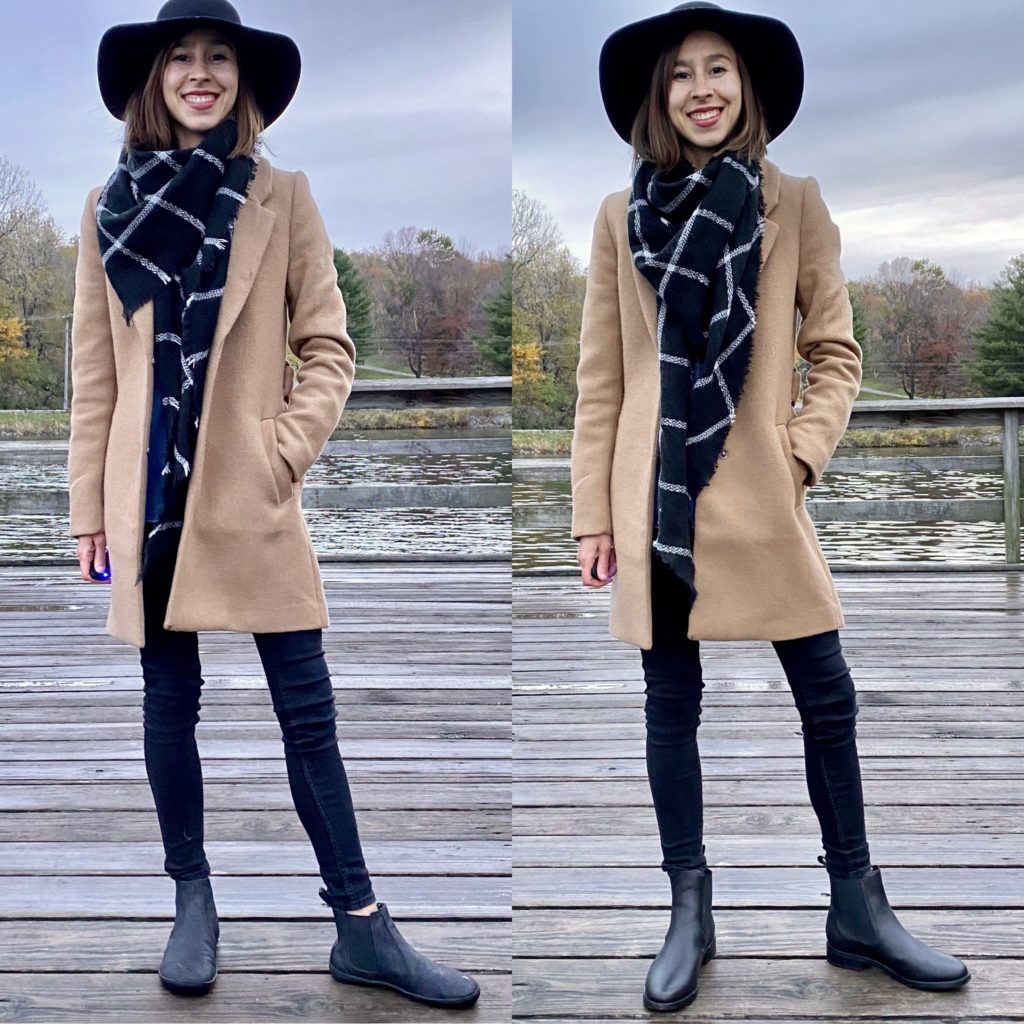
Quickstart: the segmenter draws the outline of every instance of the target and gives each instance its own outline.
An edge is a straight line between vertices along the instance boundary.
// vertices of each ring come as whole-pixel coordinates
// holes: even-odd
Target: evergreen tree
[[[338,282],[346,307],[347,332],[358,347],[361,342],[368,339],[373,333],[372,299],[364,281],[352,258],[342,249],[334,248],[334,264],[337,270]]]
[[[862,349],[866,349],[869,328],[864,313],[860,299],[855,291],[849,290],[849,296],[851,304],[853,328],[853,334],[856,341],[861,345]]]
[[[977,358],[969,376],[989,395],[999,397],[1024,395],[1024,253],[1012,258],[997,283],[988,318],[975,334],[978,341]]]
[[[487,316],[488,336],[477,339],[479,351],[502,375],[512,374],[512,315],[513,301],[512,278],[512,266],[510,258],[506,263],[501,288],[493,300],[483,306]]]

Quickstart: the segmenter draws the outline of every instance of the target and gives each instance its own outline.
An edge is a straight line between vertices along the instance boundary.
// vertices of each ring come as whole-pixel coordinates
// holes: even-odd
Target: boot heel
[[[847,969],[859,971],[869,969],[872,965],[862,958],[858,956],[840,951],[827,944],[826,955],[827,961],[832,965]]]

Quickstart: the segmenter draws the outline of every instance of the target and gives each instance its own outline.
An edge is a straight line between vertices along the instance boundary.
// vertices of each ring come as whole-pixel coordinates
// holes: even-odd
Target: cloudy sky
[[[305,170],[335,246],[359,250],[378,244],[385,232],[406,226],[435,227],[481,251],[505,251],[510,241],[511,140],[511,0],[350,0],[341,4],[330,0],[234,0],[243,23],[291,35],[303,55],[303,76],[289,108],[265,133],[266,156],[276,167]],[[34,0],[28,3],[4,3],[4,30],[0,37],[0,87],[5,98],[0,153],[28,171],[44,195],[51,213],[69,235],[77,234],[87,191],[108,179],[119,153],[122,125],[103,106],[96,79],[96,55],[100,36],[114,23],[154,20],[161,0]]]
[[[818,0],[745,0],[735,8],[779,18],[791,27],[800,44],[806,69],[803,103],[792,125],[769,147],[768,155],[785,173],[816,178],[842,235],[844,272],[850,279],[873,273],[881,262],[901,255],[930,258],[969,281],[990,285],[1012,255],[1024,252],[1024,67],[1019,56],[1024,34],[1023,0],[851,0],[845,3],[822,3]],[[629,151],[606,119],[598,87],[598,55],[604,39],[619,26],[671,9],[673,0],[514,0],[514,79],[513,88],[514,184],[548,205],[573,251],[586,265],[594,216],[603,195],[628,185]]]

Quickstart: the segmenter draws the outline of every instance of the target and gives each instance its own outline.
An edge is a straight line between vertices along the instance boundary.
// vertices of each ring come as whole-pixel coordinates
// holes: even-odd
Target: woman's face
[[[682,137],[682,147],[691,164],[698,168],[703,166],[734,129],[742,110],[742,87],[734,48],[724,37],[712,31],[698,30],[689,33],[678,48],[667,101],[670,120]]]
[[[199,145],[204,134],[223,120],[234,108],[238,91],[238,66],[235,48],[224,36],[210,29],[194,29],[177,41],[169,56],[163,75],[163,97],[174,124],[179,148],[193,148]]]

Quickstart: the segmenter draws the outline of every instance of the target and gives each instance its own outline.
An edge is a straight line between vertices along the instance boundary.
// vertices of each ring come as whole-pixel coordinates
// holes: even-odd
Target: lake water
[[[508,558],[511,550],[511,511],[507,508],[465,509],[431,508],[303,510],[316,554],[364,556],[405,554],[466,555]],[[508,483],[512,480],[510,452],[447,452],[439,454],[382,454],[378,451],[365,454],[323,455],[305,476],[306,485],[357,483],[390,483],[395,484]],[[65,443],[30,442],[0,442],[0,494],[29,490],[67,490],[67,451]],[[0,515],[0,557],[73,556],[76,542],[67,535],[67,515]],[[394,430],[335,435],[335,439],[376,440],[463,439],[466,434],[433,430]],[[474,429],[473,437],[508,437],[508,429]]]
[[[322,556],[370,556],[408,554],[508,557],[511,549],[515,569],[550,567],[574,569],[576,546],[565,527],[514,527],[510,509],[399,508],[303,510],[316,552]],[[306,485],[354,483],[512,483],[515,505],[569,510],[571,502],[566,459],[516,461],[524,470],[515,473],[509,452],[452,452],[425,454],[383,454],[376,452],[323,455],[307,474]],[[997,562],[1005,556],[1001,523],[952,523],[845,522],[815,524],[829,562]],[[811,492],[812,499],[825,501],[843,498],[1001,498],[1002,481],[999,472],[829,472]],[[0,494],[37,489],[67,489],[66,445],[42,442],[0,442]],[[76,543],[68,536],[66,515],[0,515],[0,557],[71,556]],[[343,435],[358,440],[462,439],[466,435],[456,432],[404,430]],[[922,454],[920,449],[857,450],[858,457]],[[474,437],[508,437],[507,429],[473,430]],[[928,449],[928,454],[964,454],[964,449]],[[970,454],[998,454],[998,450],[970,449]]]
[[[929,562],[999,562],[1005,558],[1003,527],[1001,523],[913,522],[846,522],[815,524],[826,558],[832,563]],[[827,473],[809,493],[810,500],[823,501],[842,499],[979,498],[1001,499],[1003,478],[999,472],[873,472]],[[548,567],[576,569],[576,544],[568,535],[569,529],[534,529],[516,524],[514,528],[513,569]],[[529,469],[514,470],[514,505],[527,505],[571,509],[571,496],[567,473],[555,460],[531,459],[519,464]],[[999,449],[889,449],[844,452],[858,457],[912,455],[999,455]]]

